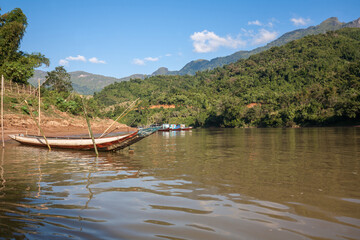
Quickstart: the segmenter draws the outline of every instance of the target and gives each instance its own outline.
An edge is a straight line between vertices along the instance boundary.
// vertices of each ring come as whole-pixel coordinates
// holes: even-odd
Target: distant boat
[[[170,127],[171,131],[180,131],[181,130],[180,125],[181,124],[171,124]]]
[[[162,124],[160,129],[158,130],[161,131],[183,131],[190,130],[194,127],[186,127],[186,125],[184,124]]]
[[[96,146],[99,151],[114,151],[122,149],[135,143],[157,131],[160,128],[146,128],[131,133],[100,138],[95,138],[95,142]],[[93,150],[94,146],[91,138],[87,137],[86,138],[78,137],[46,137],[47,140],[51,148],[73,149],[80,150]],[[46,141],[43,136],[18,134],[16,135],[9,135],[9,137],[20,143],[27,145],[38,146],[43,147],[47,147]]]
[[[180,124],[181,131],[191,130],[193,127],[189,126],[190,127],[186,127],[186,125],[184,124]]]
[[[157,131],[170,131],[170,124],[162,124],[159,130]]]

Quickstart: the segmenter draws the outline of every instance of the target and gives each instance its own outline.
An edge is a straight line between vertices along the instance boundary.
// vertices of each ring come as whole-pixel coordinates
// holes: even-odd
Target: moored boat
[[[193,127],[188,126],[190,127],[188,127],[187,128],[185,124],[180,124],[181,131],[191,130]]]
[[[194,127],[186,127],[186,125],[184,124],[162,124],[160,129],[158,130],[161,131],[183,131],[190,130]]]
[[[181,124],[171,124],[170,126],[170,130],[173,131],[180,131],[181,130],[180,125]]]
[[[159,130],[157,131],[170,131],[170,124],[162,124]]]
[[[100,138],[94,138],[96,146],[99,151],[114,151],[122,149],[135,143],[157,131],[160,128],[148,128],[125,134],[106,137]],[[87,137],[86,138],[78,137],[46,137],[47,141],[51,148],[73,149],[80,150],[93,150],[94,146],[91,138]],[[46,141],[43,136],[18,134],[14,135],[9,135],[9,137],[20,143],[27,145],[38,146],[43,147],[47,147]]]

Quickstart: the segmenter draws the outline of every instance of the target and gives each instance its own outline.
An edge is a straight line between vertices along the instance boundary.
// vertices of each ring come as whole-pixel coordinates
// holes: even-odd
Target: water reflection
[[[4,150],[5,152],[4,147],[1,151],[0,169],[0,180],[1,184],[0,189],[0,198],[4,196],[5,195],[4,191],[6,180],[4,176],[4,167],[3,169],[4,161]]]
[[[162,239],[357,239],[360,234],[360,205],[359,151],[360,141],[359,128],[314,128],[310,129],[228,129],[196,130],[189,132],[158,133],[136,144],[134,154],[129,154],[125,151],[118,153],[103,153],[97,158],[90,152],[55,151],[49,152],[43,149],[26,147],[15,144],[7,148],[0,161],[0,237],[9,238],[19,237],[38,238],[39,234],[44,238],[64,237],[91,238]]]
[[[180,137],[191,136],[192,134],[192,130],[187,130],[189,131],[169,131],[157,132],[157,134],[162,136],[166,138],[175,137]]]

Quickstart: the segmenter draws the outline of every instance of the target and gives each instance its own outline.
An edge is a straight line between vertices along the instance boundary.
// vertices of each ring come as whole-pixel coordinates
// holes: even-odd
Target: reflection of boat
[[[114,151],[122,149],[133,144],[150,135],[158,130],[158,128],[146,128],[131,133],[100,138],[95,138],[95,142],[98,150],[101,151]],[[86,150],[93,150],[94,146],[91,138],[87,137],[86,138],[78,137],[46,137],[50,147],[55,148],[73,149]],[[20,134],[15,135],[9,135],[9,137],[23,144],[37,146],[47,147],[46,141],[43,136],[26,135]]]

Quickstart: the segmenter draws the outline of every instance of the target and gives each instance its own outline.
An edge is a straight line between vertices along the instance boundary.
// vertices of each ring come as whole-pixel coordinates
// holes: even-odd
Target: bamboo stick
[[[125,113],[127,114],[125,114],[119,119],[117,119],[117,121],[115,121],[111,124],[113,125],[113,124],[122,118],[124,117],[136,107],[140,104],[141,101],[139,102],[128,111]],[[105,136],[111,133],[112,131],[104,135]],[[114,128],[113,132],[115,130]],[[128,131],[129,133],[129,128]]]
[[[129,108],[126,108],[120,116],[106,129],[99,138],[103,137],[105,134],[113,125],[114,124],[123,117],[123,115],[135,102],[139,100],[139,98],[137,99],[132,103],[127,107]],[[141,102],[140,100],[139,104]],[[137,103],[136,107],[138,105]],[[124,115],[125,116],[127,113]]]
[[[4,115],[3,106],[4,90],[4,78],[2,74],[1,83],[1,120],[2,136],[2,145],[3,149],[5,147],[4,136]]]
[[[33,115],[29,105],[27,101],[25,99],[25,102],[29,109],[29,112],[31,116],[36,124],[41,133],[42,137],[43,136],[46,143],[49,149],[50,152],[51,150],[51,148],[44,133],[43,132],[40,126]]]
[[[89,134],[92,140],[94,147],[94,149],[97,157],[99,155],[98,152],[94,137],[92,132],[90,122],[88,118],[87,113],[84,102],[83,97],[82,100],[84,113],[88,127]]]
[[[40,93],[40,85],[41,87],[40,82],[40,78],[38,78],[38,122],[40,126],[41,124],[41,110],[40,105],[41,107],[41,101],[40,96],[41,98]],[[38,131],[38,135],[40,134]]]

